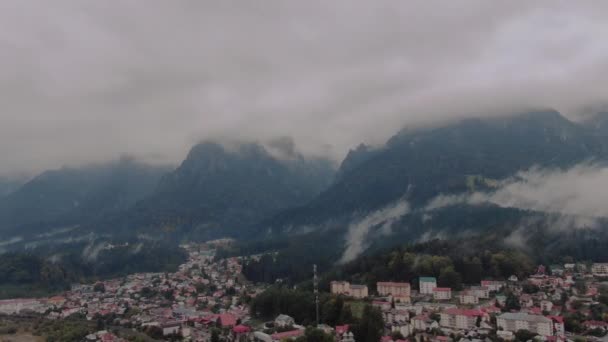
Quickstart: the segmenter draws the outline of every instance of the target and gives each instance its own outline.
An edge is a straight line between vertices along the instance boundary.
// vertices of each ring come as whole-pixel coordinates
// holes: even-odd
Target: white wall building
[[[553,336],[553,324],[552,320],[546,317],[538,315],[531,315],[519,312],[517,313],[505,313],[497,317],[497,326],[505,331],[509,331],[514,333],[520,330],[527,330],[542,336]]]
[[[481,282],[481,286],[484,287],[488,288],[490,291],[494,291],[498,292],[499,291],[505,286],[505,282],[503,281],[486,280],[482,280]]]
[[[476,294],[470,291],[462,291],[459,296],[459,300],[460,304],[467,305],[477,304],[479,303],[479,299]]]
[[[451,288],[442,288],[438,287],[433,290],[433,298],[436,300],[450,300],[452,297]]]
[[[419,279],[419,283],[420,293],[423,294],[428,294],[432,295],[433,294],[433,290],[437,287],[437,283],[436,278],[432,277],[420,277]]]
[[[607,276],[608,276],[608,263],[594,263],[591,270],[594,275]]]
[[[476,327],[478,320],[482,321],[486,319],[486,315],[482,311],[478,310],[456,309],[449,309],[440,313],[441,318],[440,323],[441,327],[454,329],[465,330],[473,329]]]

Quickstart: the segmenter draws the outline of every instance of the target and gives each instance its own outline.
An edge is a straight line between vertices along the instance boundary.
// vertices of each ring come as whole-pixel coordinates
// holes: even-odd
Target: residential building
[[[594,275],[604,276],[608,276],[608,263],[594,263],[591,270]]]
[[[391,308],[391,303],[386,301],[373,301],[372,303],[372,307],[373,306],[380,309],[382,311],[390,310]]]
[[[546,317],[538,315],[532,315],[519,312],[517,313],[504,313],[497,317],[497,326],[504,331],[509,331],[514,333],[520,330],[527,330],[542,336],[553,336],[553,321]]]
[[[298,330],[294,330],[276,333],[271,335],[272,341],[278,341],[276,342],[287,340],[293,340],[299,337],[304,335],[305,331],[302,329],[296,329]]]
[[[330,284],[330,289],[332,294],[341,294],[351,296],[357,298],[364,298],[368,297],[368,287],[365,285],[361,285],[351,284],[345,281],[332,281]]]
[[[438,326],[437,322],[433,321],[427,314],[421,314],[412,318],[411,323],[413,327],[413,329],[423,331],[434,328]]]
[[[490,290],[488,287],[482,286],[472,286],[470,289],[470,291],[480,299],[488,299],[490,296]]]
[[[385,311],[382,313],[384,318],[385,322],[407,322],[409,319],[409,312],[406,310],[390,309],[392,310]]]
[[[603,321],[595,321],[591,320],[593,321],[587,321],[582,324],[588,329],[591,330],[597,329],[600,329],[605,331],[608,330],[608,323]]]
[[[411,291],[409,283],[399,282],[377,282],[377,288],[378,294],[382,296],[387,296],[392,295],[390,296],[396,297],[409,298]]]
[[[482,280],[481,282],[481,286],[489,289],[489,291],[493,291],[497,292],[501,290],[505,285],[505,282],[503,281],[487,280]]]
[[[437,287],[437,282],[435,277],[420,277],[419,279],[419,283],[420,293],[423,294],[428,294],[432,295],[433,293],[433,289]]]
[[[540,302],[540,308],[542,312],[551,312],[551,311],[553,308],[553,304],[551,301],[547,300],[544,300]]]
[[[477,304],[479,303],[479,299],[476,294],[470,291],[466,290],[467,291],[462,291],[459,296],[459,300],[460,304],[466,305],[473,304]]]
[[[166,323],[161,325],[162,330],[163,332],[163,336],[174,335],[172,334],[177,334],[180,332],[181,324],[180,322],[168,322]]]
[[[349,294],[350,290],[350,283],[345,281],[332,281],[330,284],[330,289],[332,294],[337,294],[335,295],[343,294],[345,295]]]
[[[359,299],[368,297],[368,287],[365,285],[359,285],[351,284],[350,287],[350,296],[354,297]]]
[[[43,312],[48,308],[42,302],[36,299],[8,299],[6,300],[0,300],[0,313],[7,314],[13,314],[18,313],[23,310],[27,310],[39,312]]]
[[[553,324],[553,329],[555,337],[556,336],[565,336],[565,331],[564,318],[561,316],[548,316],[548,318],[552,320]]]
[[[477,322],[485,319],[486,315],[482,311],[475,309],[471,310],[454,308],[456,309],[448,309],[440,313],[441,318],[440,323],[441,327],[448,328],[464,330],[476,328]]]
[[[433,290],[433,298],[436,300],[450,300],[452,297],[451,288],[437,287]]]

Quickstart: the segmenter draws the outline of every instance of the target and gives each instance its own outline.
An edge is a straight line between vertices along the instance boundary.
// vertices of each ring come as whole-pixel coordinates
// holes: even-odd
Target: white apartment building
[[[419,283],[420,293],[423,294],[427,294],[432,295],[433,293],[433,288],[434,290],[437,286],[437,282],[435,277],[420,277],[419,279]]]
[[[462,330],[475,329],[478,319],[485,320],[486,316],[482,311],[474,309],[474,310],[461,309],[455,308],[457,309],[448,309],[440,313],[441,318],[440,321],[440,326],[445,328],[449,328]]]
[[[482,286],[472,286],[470,289],[470,291],[480,299],[486,299],[490,298],[490,290],[488,287]]]
[[[450,300],[452,297],[451,288],[442,288],[438,287],[433,290],[433,298],[436,300]]]
[[[595,275],[608,276],[608,263],[594,263],[592,266],[592,273]]]
[[[538,315],[532,315],[519,312],[517,313],[505,313],[497,317],[497,326],[503,330],[515,333],[520,330],[527,330],[542,336],[553,336],[553,324],[552,320],[546,317]]]
[[[460,304],[466,305],[473,304],[477,304],[479,303],[479,299],[476,294],[470,291],[462,291],[459,296],[459,300]]]

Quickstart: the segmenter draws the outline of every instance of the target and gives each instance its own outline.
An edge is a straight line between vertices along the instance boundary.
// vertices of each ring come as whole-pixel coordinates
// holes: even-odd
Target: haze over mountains
[[[92,233],[109,237],[134,237],[140,234],[160,237],[164,234],[179,239],[246,235],[247,228],[251,223],[289,207],[304,204],[318,194],[331,182],[334,171],[332,163],[326,160],[308,160],[294,152],[281,159],[273,156],[262,146],[254,143],[236,144],[230,148],[210,141],[194,146],[182,164],[175,169],[148,165],[130,159],[79,168],[67,168],[44,172],[0,200],[0,236],[5,239],[3,246],[19,243],[21,247],[32,239],[42,244],[52,236],[55,242]]]
[[[0,200],[2,248],[20,250],[46,244],[60,244],[80,239],[84,241],[160,239],[176,241],[232,237],[245,241],[303,236],[318,240],[318,247],[334,248],[343,260],[350,260],[369,248],[399,241],[503,231],[510,234],[519,229],[524,218],[552,217],[551,225],[566,230],[577,228],[594,229],[603,226],[603,219],[608,213],[594,193],[576,190],[591,188],[608,180],[603,168],[608,157],[608,135],[601,115],[586,123],[573,123],[554,111],[543,111],[490,119],[468,119],[433,128],[401,130],[382,147],[354,147],[336,171],[326,159],[305,158],[289,144],[265,147],[254,143],[223,144],[204,142],[194,146],[178,168],[150,166],[127,158],[108,164],[48,171],[36,177]],[[523,241],[528,237],[523,229],[514,237]],[[290,146],[287,150],[275,146]]]

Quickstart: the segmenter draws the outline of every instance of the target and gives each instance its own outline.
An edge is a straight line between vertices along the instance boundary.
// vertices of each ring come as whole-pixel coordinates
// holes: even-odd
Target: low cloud
[[[101,252],[103,251],[106,244],[105,242],[101,242],[97,243],[91,242],[83,249],[82,254],[83,259],[90,262],[95,261]]]
[[[520,172],[516,175],[499,183],[497,190],[492,192],[477,192],[469,194],[443,195],[437,196],[427,204],[424,210],[428,211],[459,204],[477,205],[485,202],[507,208],[515,208],[536,211],[546,213],[551,220],[554,229],[593,227],[597,224],[597,218],[608,217],[608,192],[602,191],[608,184],[608,167],[590,163],[583,163],[568,169],[549,169],[533,168],[529,170]]]
[[[346,238],[346,248],[339,262],[340,263],[345,263],[353,260],[369,247],[369,235],[371,228],[381,225],[379,233],[382,235],[387,235],[391,233],[391,226],[396,220],[410,212],[410,206],[406,201],[402,200],[391,204],[383,208],[368,214],[362,218],[358,219],[350,224]]]
[[[3,247],[18,243],[22,241],[23,239],[23,238],[19,236],[8,239],[0,241],[0,247]]]
[[[140,242],[136,244],[135,244],[130,251],[131,254],[137,254],[141,252],[144,246],[144,243]]]

